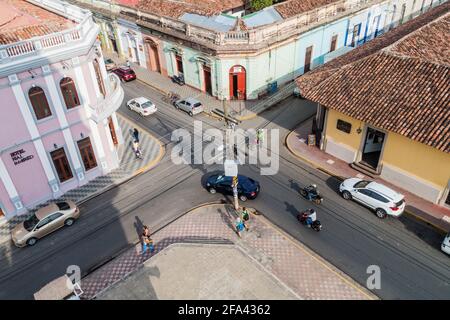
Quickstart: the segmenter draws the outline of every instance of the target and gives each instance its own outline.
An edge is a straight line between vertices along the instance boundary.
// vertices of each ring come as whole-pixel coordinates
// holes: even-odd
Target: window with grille
[[[64,77],[60,82],[60,87],[67,109],[70,109],[80,105],[80,101],[77,92],[75,85],[72,79],[68,77]]]
[[[94,152],[92,147],[91,142],[89,137],[87,137],[77,142],[78,146],[83,163],[86,171],[87,171],[96,167],[97,167],[97,164]]]
[[[48,101],[42,88],[38,87],[32,87],[29,91],[29,98],[35,114],[37,119],[38,120],[39,120],[43,119],[52,115]]]
[[[73,176],[71,168],[68,160],[66,156],[64,148],[60,148],[52,152],[51,153],[52,160],[58,175],[60,182],[63,182],[68,180],[72,178]]]

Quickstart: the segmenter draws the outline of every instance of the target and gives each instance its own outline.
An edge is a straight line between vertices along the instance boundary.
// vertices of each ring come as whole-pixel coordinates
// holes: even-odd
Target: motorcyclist
[[[306,217],[306,223],[308,226],[312,225],[313,222],[317,220],[316,213],[317,212],[313,209],[310,209],[304,212],[304,213]]]
[[[313,197],[314,197],[318,194],[317,189],[317,188],[316,184],[311,184],[311,185],[307,187],[307,196],[308,200],[310,200],[311,201]]]

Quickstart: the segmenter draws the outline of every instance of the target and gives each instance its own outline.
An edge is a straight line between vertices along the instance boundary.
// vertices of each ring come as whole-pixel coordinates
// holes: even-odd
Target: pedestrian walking
[[[138,142],[139,144],[139,132],[137,128],[134,128],[133,130],[133,134],[132,132],[134,140]]]
[[[126,63],[127,67],[129,67],[130,69],[131,65],[131,62],[127,59]]]
[[[245,227],[243,222],[239,216],[236,220],[235,227],[236,225],[236,231],[239,237],[241,237],[241,233],[244,229]]]
[[[132,145],[133,149],[133,151],[135,154],[136,158],[140,158],[142,157],[142,153],[139,146],[139,142],[135,140],[134,140]]]
[[[256,132],[257,138],[257,145],[259,145],[263,142],[264,134],[262,129],[257,129],[257,134]]]
[[[142,246],[143,244],[142,254],[146,253],[146,252],[149,248],[151,253],[155,250],[154,249],[153,241],[150,236],[150,231],[148,227],[146,226],[143,227],[142,240]]]
[[[248,211],[245,206],[244,208],[243,206],[241,215],[244,226],[247,232],[249,229],[249,224],[250,216]]]

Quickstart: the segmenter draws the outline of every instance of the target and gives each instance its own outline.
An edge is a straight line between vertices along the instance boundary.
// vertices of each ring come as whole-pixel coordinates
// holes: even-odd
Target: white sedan
[[[154,103],[153,103],[148,99],[144,97],[140,97],[138,98],[132,99],[127,102],[127,107],[131,110],[135,111],[143,116],[151,115],[157,111],[157,109]]]

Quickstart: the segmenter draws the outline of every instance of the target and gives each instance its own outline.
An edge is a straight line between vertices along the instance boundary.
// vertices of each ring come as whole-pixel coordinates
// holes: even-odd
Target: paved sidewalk
[[[214,97],[188,85],[181,86],[175,83],[169,78],[157,72],[151,71],[134,63],[131,63],[132,68],[135,72],[139,80],[154,88],[163,94],[167,94],[170,92],[174,92],[182,98],[192,97],[197,99],[205,106],[205,110],[209,115],[215,109],[223,110],[223,103]],[[263,99],[241,101],[227,101],[229,109],[230,115],[241,121],[248,120],[254,118],[259,114],[288,96],[292,94],[296,83],[292,82],[289,84],[279,88],[278,92]],[[105,58],[110,58],[118,65],[125,65],[127,60],[119,58],[117,54],[104,52]]]
[[[123,133],[124,143],[120,145],[118,150],[120,162],[120,167],[105,175],[97,177],[81,187],[70,190],[58,199],[59,200],[69,199],[79,204],[100,193],[110,188],[120,184],[132,177],[155,166],[164,154],[164,149],[161,143],[144,129],[134,124],[129,120],[118,114],[118,121]],[[10,240],[10,231],[20,222],[24,221],[31,213],[47,204],[56,200],[52,199],[41,204],[34,208],[30,209],[28,214],[15,217],[0,226],[0,244]],[[132,141],[131,131],[136,126],[140,133],[140,142],[143,153],[143,159],[136,159],[131,147]]]
[[[231,205],[211,204],[192,210],[152,235],[155,245],[154,253],[141,254],[141,245],[137,244],[113,260],[82,279],[81,286],[84,292],[82,297],[88,299],[95,298],[98,294],[104,295],[108,288],[140,269],[145,261],[160,253],[166,256],[163,250],[173,244],[180,243],[213,244],[233,244],[245,252],[263,268],[296,294],[303,299],[378,299],[374,295],[305,247],[301,244],[282,232],[261,215],[251,215],[249,232],[243,231],[242,238],[238,237],[234,230],[235,212]],[[174,262],[181,265],[195,263],[194,261],[185,259]],[[167,276],[164,269],[160,265],[158,271],[159,277]],[[304,228],[304,232],[316,232],[305,227],[299,224],[299,228]],[[182,286],[187,280],[180,281],[177,285]],[[211,259],[211,268],[215,258],[212,254]],[[249,282],[247,286],[253,286],[258,284]],[[143,288],[136,287],[137,292]],[[183,277],[190,277],[187,273]]]
[[[294,155],[309,163],[314,167],[321,169],[329,174],[337,177],[342,180],[352,177],[366,178],[363,174],[352,168],[345,162],[323,151],[316,147],[307,145],[307,137],[312,127],[312,118],[303,123],[289,134],[286,139],[286,146]],[[407,205],[405,211],[415,217],[428,223],[445,232],[450,231],[450,210],[432,203],[417,196],[399,187],[380,178],[376,178],[375,180],[392,188],[405,195]]]

